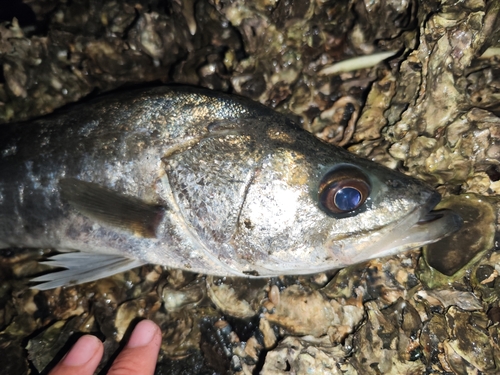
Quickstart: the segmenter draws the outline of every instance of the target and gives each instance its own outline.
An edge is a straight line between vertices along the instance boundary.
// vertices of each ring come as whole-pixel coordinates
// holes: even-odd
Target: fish
[[[433,210],[442,197],[434,190],[421,181],[354,155],[343,149],[323,142],[301,128],[291,117],[245,98],[200,88],[166,85],[119,92],[101,96],[29,122],[0,125],[0,248],[50,248],[58,251],[45,262],[60,269],[34,278],[34,288],[43,290],[93,281],[146,264],[154,264],[217,276],[261,277],[313,274],[391,255],[434,242],[459,229],[462,219],[451,210]]]

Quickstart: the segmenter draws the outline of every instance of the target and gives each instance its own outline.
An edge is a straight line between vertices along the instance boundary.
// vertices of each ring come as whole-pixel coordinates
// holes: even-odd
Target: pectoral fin
[[[61,267],[67,269],[46,274],[30,280],[33,282],[42,283],[32,287],[32,289],[46,290],[64,286],[80,284],[97,280],[103,278],[135,268],[147,263],[139,260],[127,258],[121,256],[89,253],[73,252],[75,253],[64,253],[53,256],[47,261],[42,263],[55,267]]]
[[[71,178],[60,180],[59,184],[62,199],[66,201],[74,208],[82,214],[97,221],[126,230],[130,231],[139,236],[152,238],[156,236],[156,230],[163,217],[165,209],[162,206],[149,204],[137,198],[121,194],[96,184]]]

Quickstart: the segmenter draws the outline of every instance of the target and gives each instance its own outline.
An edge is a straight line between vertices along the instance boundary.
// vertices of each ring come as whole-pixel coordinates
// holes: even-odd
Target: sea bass
[[[35,278],[38,290],[92,281],[148,263],[213,275],[255,277],[307,274],[343,267],[377,257],[383,257],[436,241],[459,228],[461,219],[451,211],[431,211],[440,200],[439,194],[421,182],[322,142],[293,123],[291,119],[264,106],[246,99],[202,89],[163,86],[104,96],[28,123],[2,125],[0,144],[0,247],[51,248],[61,251],[47,263],[67,269]]]

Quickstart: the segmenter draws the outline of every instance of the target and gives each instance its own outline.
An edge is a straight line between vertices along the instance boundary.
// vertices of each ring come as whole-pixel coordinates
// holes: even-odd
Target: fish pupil
[[[361,192],[355,188],[351,187],[344,187],[338,191],[335,195],[334,201],[339,210],[344,211],[352,211],[360,205],[362,198]]]

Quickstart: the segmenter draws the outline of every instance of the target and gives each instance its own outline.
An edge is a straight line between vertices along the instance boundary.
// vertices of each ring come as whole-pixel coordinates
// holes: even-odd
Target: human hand
[[[128,343],[114,361],[107,375],[152,375],[155,369],[159,350],[161,343],[161,332],[159,327],[153,322],[149,320],[143,320],[137,324],[133,331]],[[91,335],[85,335],[78,340],[63,359],[53,368],[49,375],[93,375],[103,355],[103,344],[99,339]]]

